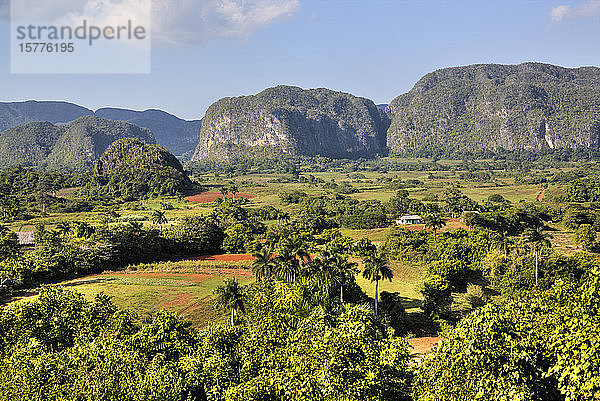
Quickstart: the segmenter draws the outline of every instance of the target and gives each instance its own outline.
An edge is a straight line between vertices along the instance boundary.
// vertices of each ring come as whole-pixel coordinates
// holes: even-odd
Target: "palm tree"
[[[289,222],[290,220],[290,214],[286,212],[278,212],[278,221],[280,225],[282,225]]]
[[[393,272],[389,267],[386,258],[379,254],[372,255],[363,260],[364,266],[363,277],[375,283],[375,316],[378,312],[379,281],[387,279],[391,282],[393,277]]]
[[[59,232],[61,233],[61,235],[63,238],[68,236],[70,232],[71,228],[71,227],[70,223],[66,222],[59,222],[56,227]]]
[[[229,185],[229,192],[232,193],[232,200],[235,201],[235,195],[237,191],[238,193],[239,187],[235,184],[233,183]]]
[[[224,201],[226,196],[229,192],[228,189],[224,186],[220,188],[219,191],[223,198]]]
[[[152,223],[160,226],[160,230],[162,231],[162,225],[167,223],[169,219],[167,219],[164,211],[160,210],[155,210],[152,215]]]
[[[314,295],[318,299],[324,304],[328,303],[331,298],[331,289],[341,284],[341,279],[336,270],[336,266],[332,262],[330,255],[325,252],[311,262],[309,266],[309,271],[310,279],[315,288]]]
[[[253,256],[255,259],[252,264],[252,270],[256,277],[259,282],[270,279],[272,277],[275,266],[272,249],[269,247],[265,246],[253,254]]]
[[[325,249],[311,264],[311,275],[321,291],[328,299],[330,290],[331,289],[339,286],[339,297],[340,303],[343,303],[343,291],[344,285],[348,284],[351,279],[356,273],[356,263],[351,262],[343,255],[337,252],[331,252]]]
[[[138,234],[142,231],[143,227],[143,223],[136,221],[129,221],[129,224],[133,231],[137,234]]]
[[[278,251],[278,256],[274,259],[277,261],[278,269],[277,275],[281,279],[293,282],[295,282],[301,271],[301,268],[307,264],[310,259],[310,256],[304,247],[305,245],[303,241],[298,237],[294,236],[295,237],[290,237],[283,241]]]
[[[89,224],[85,222],[77,222],[75,223],[74,224],[74,231],[76,236],[80,238],[82,238],[89,239],[94,232],[94,228]]]
[[[437,231],[446,225],[446,223],[444,219],[438,214],[433,214],[425,216],[424,220],[426,229],[432,229],[434,233],[435,236],[437,232]]]
[[[226,278],[224,283],[215,289],[214,294],[216,297],[214,303],[216,308],[231,309],[231,325],[235,325],[235,317],[238,310],[244,313],[245,309],[243,299],[244,298],[243,289],[235,278]]]
[[[538,269],[540,253],[543,248],[547,248],[551,247],[551,243],[549,239],[553,237],[549,234],[543,232],[543,226],[540,226],[532,230],[531,228],[524,231],[523,236],[523,240],[527,243],[531,244],[533,250],[535,255],[535,285],[538,286]]]
[[[300,273],[300,265],[297,258],[292,249],[288,247],[284,247],[279,250],[278,254],[275,258],[276,264],[276,276],[281,280],[292,282],[295,282],[297,277]]]

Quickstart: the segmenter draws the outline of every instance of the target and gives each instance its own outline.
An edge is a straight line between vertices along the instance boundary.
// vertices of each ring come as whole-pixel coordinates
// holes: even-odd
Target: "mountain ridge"
[[[319,155],[333,157],[371,157],[377,154],[386,153],[385,142],[385,132],[389,123],[386,116],[371,100],[323,88],[305,89],[293,86],[280,85],[272,88],[268,88],[255,95],[224,98],[214,103],[209,107],[203,120],[200,142],[191,160],[196,161],[207,158],[225,159],[233,156],[276,155],[281,154],[314,156]]]
[[[21,125],[33,122],[49,122],[53,124],[65,124],[84,116],[95,116],[115,121],[122,121],[129,122],[142,128],[147,128],[154,132],[157,143],[179,156],[194,150],[199,139],[201,120],[185,120],[165,111],[157,109],[150,109],[139,111],[125,108],[105,107],[94,110],[66,101],[47,101],[29,100],[17,102],[0,102],[0,132]]]
[[[598,148],[600,144],[600,67],[581,67],[573,69],[541,63],[523,63],[517,65],[483,64],[445,68],[427,74],[420,79],[410,91],[395,98],[385,110],[392,120],[388,133],[388,146],[392,152],[445,153],[475,152],[483,150],[525,150],[542,151],[552,149]]]
[[[145,128],[141,128],[127,122],[107,120],[92,115],[88,115],[64,124],[53,124],[49,122],[32,122],[7,129],[0,134],[0,166],[6,167],[21,166],[44,166],[54,169],[68,168],[73,169],[82,169],[91,168],[95,160],[116,140],[129,137],[136,138],[147,143],[155,143],[155,139],[151,131]]]

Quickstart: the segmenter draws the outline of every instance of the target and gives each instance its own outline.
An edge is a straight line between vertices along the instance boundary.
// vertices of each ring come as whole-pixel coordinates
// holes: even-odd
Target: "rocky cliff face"
[[[480,65],[443,69],[427,75],[420,80],[409,93],[399,96],[388,106],[387,111],[392,120],[388,133],[388,147],[396,152],[418,151],[424,153],[455,153],[502,149],[511,150],[527,149],[532,150],[559,149],[598,148],[600,144],[600,69],[595,67],[571,69],[536,63],[527,63],[519,65]]]
[[[317,155],[332,157],[349,157],[370,156],[386,152],[385,135],[389,122],[386,115],[379,110],[372,101],[347,94],[324,89],[305,90],[295,87],[279,86],[264,91],[254,96],[222,99],[210,107],[203,121],[199,143],[191,161],[207,158],[218,158],[225,159],[234,156],[265,156],[283,154],[312,156]]]

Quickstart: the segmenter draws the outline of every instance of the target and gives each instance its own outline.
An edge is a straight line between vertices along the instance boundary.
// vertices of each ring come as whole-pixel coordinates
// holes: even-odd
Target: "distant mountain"
[[[175,116],[160,110],[132,111],[132,110],[112,108],[104,108],[96,111],[97,116],[108,119],[126,121],[138,126],[150,129],[153,133],[156,139],[157,144],[163,146],[176,155],[181,155],[194,150],[199,141],[201,126],[201,120],[186,121]]]
[[[10,167],[20,165],[31,166],[42,165],[57,169],[64,168],[81,169],[90,168],[111,143],[119,139],[130,137],[137,138],[148,143],[156,143],[152,131],[124,122],[107,120],[92,116],[84,116],[66,124],[56,125],[46,122],[36,122],[10,128],[0,133],[0,167]]]
[[[486,150],[511,150],[528,149],[536,151],[547,149],[598,149],[600,145],[600,68],[590,67],[571,69],[539,63],[526,63],[518,65],[506,65],[484,64],[442,69],[426,75],[414,87],[411,91],[394,99],[386,110],[392,121],[388,133],[387,147],[396,152],[415,151],[425,153],[438,153],[453,154]]]
[[[54,124],[59,123],[66,123],[74,120],[80,117],[94,114],[92,110],[70,103],[65,102],[45,101],[41,102],[37,101],[28,101],[24,102],[18,102],[0,103],[0,132],[9,128],[31,122],[37,122],[46,121]]]
[[[369,157],[385,152],[386,133],[389,123],[387,116],[379,110],[372,101],[345,93],[322,89],[304,90],[298,87],[278,86],[266,90],[256,95],[223,99],[210,106],[203,121],[200,140],[191,161],[207,158],[255,157],[272,156],[280,154],[338,157]]]
[[[31,122],[67,123],[83,116],[94,115],[105,119],[125,121],[144,128],[148,128],[154,133],[157,143],[165,147],[178,156],[187,152],[191,155],[198,143],[201,126],[201,120],[186,121],[163,111],[157,110],[135,111],[126,109],[104,108],[94,111],[71,103],[47,101],[28,101],[21,102],[0,103],[0,131],[13,127]]]

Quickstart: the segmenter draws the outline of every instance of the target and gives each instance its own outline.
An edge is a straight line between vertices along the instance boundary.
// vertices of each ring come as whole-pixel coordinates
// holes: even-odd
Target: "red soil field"
[[[413,347],[410,351],[410,354],[414,356],[420,356],[430,350],[442,340],[438,337],[420,337],[418,338],[412,338],[407,340],[409,345]]]
[[[188,305],[193,297],[193,294],[188,293],[184,293],[176,297],[172,300],[164,303],[159,307],[161,308],[168,308]]]
[[[253,261],[254,257],[249,254],[222,254],[218,255],[209,255],[192,258],[190,260],[209,261],[229,262],[240,261]]]
[[[184,198],[190,202],[199,203],[210,203],[214,201],[218,198],[222,198],[224,196],[218,192],[212,192],[209,191],[190,196]],[[253,194],[243,193],[236,193],[235,196],[237,198],[242,198],[251,199],[257,196]],[[233,198],[233,194],[228,194],[224,197],[229,199]]]

